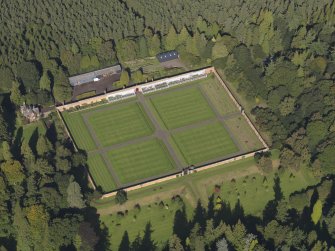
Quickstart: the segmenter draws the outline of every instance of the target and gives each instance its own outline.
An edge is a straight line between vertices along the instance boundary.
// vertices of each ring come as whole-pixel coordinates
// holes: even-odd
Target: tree
[[[21,147],[21,153],[23,156],[24,160],[28,162],[29,163],[33,162],[35,160],[35,156],[32,150],[27,141],[23,141]]]
[[[5,175],[6,178],[10,185],[14,186],[16,185],[20,185],[23,180],[24,180],[25,176],[23,172],[23,168],[19,162],[15,160],[9,160],[11,161],[7,161],[2,164],[1,165],[1,169]]]
[[[85,55],[81,58],[80,65],[80,69],[83,70],[81,71],[86,70],[91,67],[91,60],[90,56],[86,55]]]
[[[216,245],[217,251],[229,251],[228,243],[227,242],[225,238],[223,238],[217,242]]]
[[[44,71],[41,78],[39,82],[40,89],[47,90],[47,91],[51,91],[51,82],[47,72],[45,71]]]
[[[177,235],[173,234],[175,235],[172,235],[169,239],[169,251],[184,251],[184,249],[180,239],[179,239]]]
[[[308,138],[309,138],[309,144],[312,150],[313,149],[314,149],[320,141],[321,140],[322,140],[327,133],[328,131],[327,125],[322,121],[313,121],[309,123],[308,124],[306,130]]]
[[[314,224],[316,225],[319,221],[321,217],[322,213],[322,204],[321,200],[317,200],[314,205],[313,208],[312,215],[311,213],[311,218]]]
[[[175,26],[171,26],[169,30],[167,35],[165,37],[165,41],[164,46],[166,50],[172,50],[176,49],[176,48],[178,44],[178,39],[176,31],[174,27]]]
[[[118,191],[117,192],[115,198],[115,199],[118,204],[122,204],[126,202],[128,198],[127,197],[127,192],[124,190],[120,190]]]
[[[224,57],[228,56],[229,53],[227,48],[224,43],[225,42],[221,40],[221,41],[216,42],[212,49],[212,58],[213,60]]]
[[[124,86],[129,84],[129,75],[127,71],[122,71],[121,76],[119,81],[121,86]]]
[[[158,34],[154,34],[153,37],[149,38],[148,43],[149,55],[151,56],[155,56],[160,52],[161,48],[161,43],[160,38]]]
[[[3,157],[5,161],[9,161],[13,159],[13,155],[12,155],[9,143],[7,141],[3,141],[2,146],[2,151]]]
[[[58,70],[57,70],[55,75],[54,78],[54,84],[53,91],[54,97],[57,101],[62,102],[70,100],[72,95],[72,89],[69,83],[69,81],[67,77],[64,72],[60,69]]]
[[[148,53],[148,48],[146,40],[144,36],[141,36],[138,40],[139,53],[139,57],[142,58],[144,58],[148,56],[149,52]]]
[[[245,226],[242,224],[240,220],[238,220],[237,224],[227,230],[226,235],[227,238],[232,244],[237,251],[243,251],[245,246],[245,244],[244,240],[247,234]]]
[[[294,111],[295,103],[295,99],[291,97],[285,97],[282,101],[279,106],[279,110],[282,116],[286,116],[290,114]]]
[[[8,127],[8,124],[5,118],[4,119],[4,115],[1,105],[0,107],[0,141],[9,141],[10,139]]]
[[[191,37],[189,33],[189,32],[185,26],[183,26],[182,30],[180,32],[177,36],[178,36],[178,45],[186,45],[186,43],[190,38],[191,40]]]
[[[20,84],[17,82],[13,82],[13,84],[11,90],[10,99],[12,103],[18,106],[18,105],[22,104],[22,95],[20,89]]]
[[[39,135],[36,146],[37,155],[42,156],[48,153],[52,150],[52,146],[48,139],[43,135]]]
[[[259,33],[260,35],[259,40],[259,44],[262,46],[263,50],[267,55],[270,54],[270,44],[269,42],[274,35],[273,21],[273,15],[271,11],[261,11],[259,17],[259,23],[260,21],[259,29]]]
[[[32,243],[35,247],[38,246],[43,250],[47,249],[49,242],[49,234],[48,227],[49,216],[43,205],[41,205],[35,204],[37,205],[32,205],[26,208],[25,207],[26,216],[29,226],[29,231],[31,240],[32,238]]]
[[[80,208],[84,208],[85,206],[85,204],[83,200],[83,195],[82,195],[80,187],[78,183],[74,181],[71,181],[67,189],[67,201],[69,205],[69,207]]]
[[[133,81],[132,82],[136,83],[140,83],[143,82],[144,78],[143,77],[142,71],[140,70],[136,70],[138,71],[133,72],[131,75]]]
[[[23,61],[18,67],[17,73],[18,77],[22,82],[28,92],[32,91],[33,90],[39,89],[39,85],[40,73],[35,63],[33,62]]]
[[[114,46],[112,41],[107,41],[103,42],[99,49],[97,53],[97,55],[99,59],[102,63],[113,63],[116,61],[115,57],[116,57],[114,49]]]
[[[10,91],[11,87],[12,87],[12,83],[14,79],[14,77],[13,73],[10,68],[6,67],[1,67],[0,70],[0,91],[6,92]]]
[[[335,146],[330,144],[331,145],[326,146],[321,153],[318,154],[318,159],[322,164],[322,168],[325,174],[332,173],[333,173],[333,171],[335,160]]]

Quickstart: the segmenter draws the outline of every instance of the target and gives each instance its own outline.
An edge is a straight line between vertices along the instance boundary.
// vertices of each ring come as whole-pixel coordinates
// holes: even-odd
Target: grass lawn
[[[225,119],[225,123],[230,130],[234,135],[236,140],[239,142],[242,147],[244,151],[253,151],[264,147],[260,141],[259,140],[257,136],[242,115],[238,115],[238,116],[230,118],[226,120]]]
[[[227,92],[223,87],[218,81],[216,78],[215,79],[211,79],[211,81],[208,81],[202,85],[201,84],[201,88],[205,94],[209,97],[213,105],[219,113],[221,115],[225,115],[229,113],[236,112],[238,111],[238,109],[232,100]]]
[[[76,96],[76,100],[79,100],[94,96],[96,95],[96,91],[94,90],[92,91],[86,92]]]
[[[146,223],[150,221],[153,227],[154,232],[152,234],[153,240],[159,243],[164,243],[170,235],[172,229],[174,214],[170,214],[164,209],[156,210],[155,204],[161,201],[169,204],[169,210],[173,210],[173,205],[170,200],[173,195],[180,195],[186,203],[188,218],[192,216],[192,212],[198,199],[206,206],[208,202],[208,197],[212,195],[216,184],[221,185],[220,191],[214,195],[219,196],[233,207],[239,198],[246,214],[262,215],[262,210],[269,200],[274,199],[273,187],[275,174],[273,173],[265,176],[260,173],[254,162],[253,157],[242,160],[190,175],[159,184],[133,191],[128,193],[128,201],[122,206],[116,205],[113,198],[100,200],[93,204],[101,215],[102,222],[108,227],[111,234],[111,241],[114,249],[119,246],[124,230],[128,227],[131,242],[138,232],[144,229]],[[281,187],[285,199],[288,199],[290,194],[320,182],[311,173],[307,168],[302,167],[299,171],[295,172],[290,170],[284,172],[279,175]],[[135,212],[133,208],[135,204],[140,204],[142,208],[141,213],[138,214],[136,221],[133,221],[133,216]],[[115,212],[129,210],[128,215],[117,219]],[[151,205],[151,209],[147,211],[148,205]],[[234,177],[235,183],[230,182]],[[130,224],[134,227],[129,228]],[[266,182],[263,181],[266,176]]]
[[[117,174],[121,182],[124,184],[137,181],[154,176],[158,175],[162,175],[168,172],[175,170],[175,165],[173,161],[170,157],[166,148],[161,141],[154,139],[155,140],[150,140],[120,148],[108,152],[108,155],[111,161],[113,168]]]
[[[131,104],[122,105],[118,107],[112,107],[105,109],[98,110],[88,116],[88,120],[102,145],[106,146],[123,142],[136,138],[143,136],[149,135],[153,132],[153,128],[146,115],[142,110],[141,106],[136,103],[129,103]]]
[[[22,128],[22,139],[23,141],[27,141],[29,142],[34,134],[38,134],[35,136],[37,136],[40,134],[44,135],[46,132],[46,128],[43,122],[42,121],[38,121],[30,124],[24,125],[23,126],[19,128],[17,132]]]
[[[158,113],[165,126],[169,129],[177,128],[194,123],[200,121],[215,117],[214,113],[198,88],[194,87],[185,89],[175,90],[161,94],[155,95],[151,97],[151,101],[154,107]]]
[[[142,237],[146,225],[149,221],[151,223],[152,235],[152,239],[156,241],[159,248],[163,248],[168,236],[172,235],[173,220],[175,213],[180,207],[177,203],[173,203],[170,199],[167,204],[169,206],[163,208],[156,204],[148,206],[142,207],[140,211],[132,210],[125,216],[121,217],[116,214],[101,216],[100,218],[104,225],[113,231],[110,239],[112,246],[112,250],[118,250],[122,237],[125,231],[127,231],[129,236],[130,240],[134,240],[139,233]]]
[[[198,127],[188,130],[178,132],[173,134],[173,138],[176,143],[186,162],[190,165],[194,165],[217,158],[227,156],[225,155],[231,154],[239,150],[230,137],[230,136],[221,123],[218,122],[207,125]]]
[[[109,192],[116,188],[115,184],[114,183],[113,178],[103,160],[101,155],[99,154],[92,154],[88,156],[88,165],[89,171],[94,181],[96,186],[100,186],[104,192]]]
[[[78,148],[89,151],[89,150],[93,150],[97,148],[97,147],[90,134],[84,122],[82,117],[81,112],[73,112],[69,113],[67,112],[63,112],[62,115],[69,130]]]

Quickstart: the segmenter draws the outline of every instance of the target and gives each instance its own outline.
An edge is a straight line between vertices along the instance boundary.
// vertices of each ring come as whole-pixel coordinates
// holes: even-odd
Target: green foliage
[[[217,42],[216,42],[212,49],[212,56],[213,54],[212,59],[214,60],[218,58],[225,57],[229,54],[227,53],[229,53],[227,48],[222,40]]]
[[[22,95],[20,89],[20,84],[16,82],[13,82],[13,84],[11,90],[10,99],[13,104],[17,105],[17,106],[22,104]]]
[[[9,143],[7,141],[3,141],[2,144],[2,154],[5,161],[9,161],[13,160],[13,155],[12,155]]]
[[[27,91],[28,92],[35,90],[39,88],[39,85],[40,73],[35,64],[36,63],[30,62],[23,62],[18,66],[17,75],[20,80],[21,80]]]
[[[11,87],[12,87],[12,83],[14,79],[14,76],[10,68],[6,67],[1,67],[0,70],[0,91],[2,92],[6,92],[10,91]]]
[[[144,81],[144,79],[143,74],[141,70],[138,70],[136,71],[131,74],[132,82],[136,83],[140,83]]]
[[[129,81],[130,81],[129,74],[127,71],[122,71],[121,76],[119,81],[120,87],[123,86],[128,85]]]
[[[43,74],[39,82],[40,89],[47,90],[47,91],[51,91],[51,81],[49,77],[47,72],[43,72]]]
[[[69,83],[69,81],[67,77],[63,71],[61,70],[57,70],[54,76],[54,82],[53,91],[54,97],[57,101],[61,102],[70,100],[72,95],[72,89]]]
[[[322,121],[313,121],[309,123],[308,124],[306,130],[309,141],[309,143],[311,148],[314,149],[320,141],[327,133],[328,129],[326,124]]]
[[[23,172],[23,168],[19,161],[13,160],[9,160],[1,164],[1,170],[5,175],[6,178],[9,184],[13,186],[18,185],[20,185],[23,180],[24,180],[25,176]]]
[[[36,146],[36,150],[38,155],[40,156],[44,156],[44,155],[49,153],[50,154],[51,149],[52,151],[52,146],[48,139],[43,135],[39,135]]]
[[[322,213],[322,204],[321,200],[317,200],[313,206],[313,210],[311,216],[311,218],[314,224],[316,225],[319,221],[321,217]]]
[[[74,181],[71,181],[67,189],[67,200],[69,207],[80,208],[84,208],[85,206],[85,204],[83,200],[83,195],[82,195],[80,187],[78,183]]]
[[[164,37],[165,42],[164,47],[167,50],[172,50],[176,49],[176,48],[178,44],[178,39],[176,31],[174,27],[175,26],[171,26],[166,37]]]
[[[9,131],[8,128],[8,123],[5,118],[4,115],[3,110],[0,106],[0,141],[9,141],[10,139],[8,131]]]
[[[118,204],[122,204],[126,202],[128,198],[127,197],[127,192],[124,190],[120,190],[118,191],[117,192],[115,198],[115,199]]]

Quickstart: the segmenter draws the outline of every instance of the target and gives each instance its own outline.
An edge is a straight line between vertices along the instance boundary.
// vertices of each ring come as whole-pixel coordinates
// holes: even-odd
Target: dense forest
[[[83,169],[86,161],[85,153],[75,153],[65,136],[57,117],[52,115],[46,135],[37,135],[37,141],[30,145],[17,141],[17,121],[21,119],[17,107],[24,102],[46,106],[70,100],[72,90],[68,82],[68,76],[115,64],[156,55],[160,52],[174,49],[178,50],[184,63],[191,69],[213,64],[250,104],[252,113],[259,128],[269,135],[270,147],[280,149],[280,169],[299,169],[302,165],[308,166],[318,178],[334,173],[335,149],[335,6],[334,0],[304,1],[300,0],[290,1],[258,0],[254,1],[230,0],[153,0],[128,0],[32,1],[13,0],[2,2],[0,37],[0,89],[1,93],[0,126],[0,137],[2,152],[0,167],[0,244],[10,250],[54,250],[64,249],[93,250],[105,240],[99,236],[99,231],[88,219],[94,218],[96,214],[87,207],[91,198],[95,196],[86,186]],[[176,228],[175,235],[170,240],[169,250],[231,250],[258,250],[278,248],[282,250],[325,250],[334,244],[334,199],[326,194],[321,202],[327,206],[316,206],[320,194],[296,199],[298,207],[286,208],[279,194],[266,210],[270,211],[261,219],[244,216],[241,211],[232,218],[223,208],[221,213],[213,213],[211,207],[198,209],[197,219],[192,222],[185,222],[187,231],[179,233],[181,227]],[[154,250],[154,245],[139,238],[138,243],[128,244],[132,250]],[[265,170],[268,156],[258,156],[256,160]],[[314,222],[309,217],[315,210],[323,211]],[[136,74],[131,78],[141,78]],[[280,234],[289,233],[288,237]]]

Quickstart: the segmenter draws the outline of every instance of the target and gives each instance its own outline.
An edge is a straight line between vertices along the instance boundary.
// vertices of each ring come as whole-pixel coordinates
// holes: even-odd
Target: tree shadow
[[[20,159],[20,150],[23,140],[23,128],[21,127],[19,127],[16,133],[12,148],[12,150],[13,154],[16,159]]]
[[[278,201],[282,200],[284,196],[283,195],[280,184],[280,179],[278,175],[276,175],[276,177],[274,179],[274,184],[273,188],[275,196],[274,200]]]
[[[129,251],[130,249],[130,243],[128,233],[129,232],[125,231],[122,238],[121,242],[119,246],[118,251]]]
[[[174,221],[173,229],[173,233],[177,235],[181,240],[183,245],[185,245],[185,241],[186,239],[189,235],[190,229],[190,225],[187,219],[185,208],[185,206],[183,206],[182,209],[177,210],[175,214]]]
[[[54,146],[57,141],[57,132],[56,128],[55,123],[51,123],[46,132],[46,136],[50,142],[51,142]]]
[[[156,245],[153,240],[152,241],[151,235],[153,231],[150,223],[149,221],[146,225],[143,238],[141,243],[140,250],[141,251],[147,251],[154,250],[156,249]]]
[[[35,155],[36,156],[37,156],[37,152],[36,147],[39,135],[38,130],[38,128],[35,128],[34,132],[32,133],[31,138],[30,138],[28,143],[31,149]]]
[[[93,207],[86,207],[84,213],[84,219],[89,223],[90,223],[93,228],[99,239],[96,245],[95,246],[95,250],[108,250],[109,246],[110,246],[109,237],[109,232],[107,227],[101,227],[100,224],[99,214],[97,213],[97,209]]]
[[[200,200],[198,200],[197,205],[194,211],[194,216],[192,221],[191,224],[190,228],[193,228],[196,223],[198,223],[200,228],[200,231],[202,234],[205,229],[206,223],[206,212],[205,208],[202,207]]]

